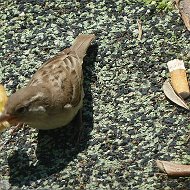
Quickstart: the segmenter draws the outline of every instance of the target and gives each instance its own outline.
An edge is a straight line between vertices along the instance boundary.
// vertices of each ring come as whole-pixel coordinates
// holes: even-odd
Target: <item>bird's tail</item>
[[[73,45],[70,47],[72,51],[75,51],[81,60],[82,59],[83,59],[86,54],[86,52],[89,46],[90,46],[91,40],[92,42],[95,38],[95,35],[93,34],[81,34],[79,35],[78,35],[74,41]]]

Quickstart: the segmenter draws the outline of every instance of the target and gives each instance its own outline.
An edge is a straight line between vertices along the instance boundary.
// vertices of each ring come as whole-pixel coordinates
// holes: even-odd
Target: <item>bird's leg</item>
[[[80,142],[83,129],[82,114],[82,109],[80,109],[75,117],[72,122],[72,123],[74,130],[73,138],[72,138],[74,143],[77,144]]]
[[[11,137],[10,138],[5,144],[5,145],[9,143],[15,136],[16,132],[18,132],[24,125],[24,123],[18,123],[12,130],[10,133]]]
[[[18,123],[13,129],[11,132],[11,136],[13,134],[14,136],[15,132],[18,132],[24,125],[24,123]]]

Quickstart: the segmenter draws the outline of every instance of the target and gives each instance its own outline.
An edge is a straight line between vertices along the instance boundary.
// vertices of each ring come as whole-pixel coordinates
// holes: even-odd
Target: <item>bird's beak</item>
[[[18,123],[18,122],[16,117],[12,116],[9,114],[2,113],[0,116],[0,122],[8,121],[10,123]]]

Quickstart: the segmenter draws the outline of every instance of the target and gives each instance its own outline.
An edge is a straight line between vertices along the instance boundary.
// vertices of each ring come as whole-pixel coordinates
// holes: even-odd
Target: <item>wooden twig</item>
[[[138,29],[138,40],[141,40],[142,38],[142,23],[140,19],[137,19]]]

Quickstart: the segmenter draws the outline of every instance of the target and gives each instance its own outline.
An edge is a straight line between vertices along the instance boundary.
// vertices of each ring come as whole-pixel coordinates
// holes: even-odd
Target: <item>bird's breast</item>
[[[76,107],[70,107],[56,113],[48,114],[40,118],[37,118],[32,121],[34,122],[29,123],[29,126],[33,128],[44,130],[54,129],[57,128],[65,126],[71,122],[74,118],[78,112],[79,110],[82,106],[82,100],[83,102],[82,98],[80,102]]]

